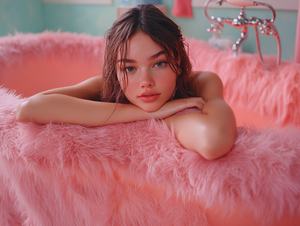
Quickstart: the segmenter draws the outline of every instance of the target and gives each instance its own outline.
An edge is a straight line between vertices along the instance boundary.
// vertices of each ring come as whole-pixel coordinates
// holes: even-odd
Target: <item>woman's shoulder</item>
[[[222,81],[219,76],[215,73],[210,71],[193,71],[190,76],[189,83],[189,84],[191,88],[194,92],[197,91],[198,95],[202,97],[206,101],[211,99],[218,98],[223,98],[223,85]]]
[[[197,80],[198,81],[205,82],[213,80],[220,80],[220,78],[216,73],[209,71],[192,71],[190,75],[189,79],[193,81]]]

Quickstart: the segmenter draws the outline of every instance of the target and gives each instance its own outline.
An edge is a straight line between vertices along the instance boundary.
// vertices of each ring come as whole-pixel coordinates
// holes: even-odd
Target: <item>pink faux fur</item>
[[[220,76],[223,81],[225,88],[225,96],[228,103],[264,116],[274,121],[277,125],[282,126],[288,124],[293,124],[300,127],[300,107],[299,103],[300,89],[300,65],[292,62],[283,61],[279,67],[272,71],[266,71],[263,67],[257,55],[242,53],[237,58],[233,58],[231,52],[221,51],[210,46],[204,40],[186,39],[189,46],[189,53],[195,70],[207,70],[215,72]],[[90,76],[95,75],[100,72],[103,64],[103,53],[105,41],[102,37],[93,37],[82,34],[44,32],[40,34],[22,34],[18,33],[14,36],[0,37],[0,84],[11,86],[8,81],[15,83],[21,82],[20,86],[37,92],[36,87],[40,87],[44,79],[42,77],[45,71],[37,72],[40,80],[33,78],[34,82],[39,82],[39,86],[31,82],[25,82],[22,76],[28,76],[23,69],[30,61],[36,71],[41,60],[51,57],[62,63],[73,62],[85,64],[85,68],[81,72],[78,68],[78,73]],[[62,70],[62,74],[56,74],[55,68],[51,68],[51,80],[63,80],[63,71],[68,71],[69,65]],[[267,64],[273,66],[275,62],[275,56],[270,56],[265,59]],[[75,80],[74,70],[65,81]],[[89,73],[87,68],[97,68],[96,72]],[[78,82],[84,80],[82,75]],[[66,83],[55,85],[71,85]],[[34,73],[33,68],[29,75]],[[47,80],[46,84],[51,82]],[[16,75],[11,72],[15,71]]]
[[[292,126],[279,129],[271,128],[263,129],[240,127],[235,144],[231,152],[218,160],[208,161],[196,153],[185,149],[180,145],[165,125],[158,121],[144,121],[90,128],[77,125],[59,124],[38,125],[33,123],[24,124],[15,122],[15,110],[21,99],[1,87],[0,97],[0,225],[9,225],[43,226],[52,225],[195,225],[207,225],[206,216],[208,221],[216,220],[207,215],[205,207],[215,206],[213,211],[222,211],[214,217],[228,216],[230,212],[244,217],[253,213],[258,222],[250,224],[244,221],[246,225],[273,225],[285,215],[290,215],[294,217],[289,225],[298,225],[300,218],[300,130]],[[217,225],[240,225],[242,224],[227,223]]]
[[[300,132],[296,127],[290,126],[280,129],[269,127],[262,129],[251,127],[240,127],[235,145],[231,153],[220,159],[213,161],[206,161],[199,154],[183,149],[165,125],[156,121],[145,121],[93,128],[71,125],[50,125],[23,124],[15,122],[15,109],[22,99],[2,88],[0,94],[0,225],[178,225],[206,225],[207,221],[213,225],[249,225],[291,225],[296,226],[300,225],[300,142]],[[195,70],[210,70],[220,75],[225,86],[225,97],[229,103],[255,112],[273,119],[280,126],[288,124],[300,125],[298,97],[300,92],[299,65],[285,61],[276,70],[269,72],[263,68],[257,55],[242,54],[237,58],[232,58],[231,53],[220,51],[200,40],[188,39],[190,57]],[[40,34],[18,34],[0,38],[0,85],[9,86],[16,83],[33,93],[37,92],[36,87],[42,87],[42,83],[48,84],[51,79],[58,83],[63,80],[75,82],[75,73],[84,74],[77,80],[82,81],[84,76],[89,77],[98,74],[103,64],[103,53],[105,41],[102,37],[64,33],[44,32]],[[43,68],[39,72],[39,65],[43,63],[51,64],[53,59],[60,69],[48,66],[49,72]],[[275,60],[275,56],[270,56],[266,61],[271,65]],[[84,64],[78,72],[69,68],[79,69],[73,65]],[[27,78],[35,72],[35,77]],[[293,217],[288,224],[289,216]],[[28,69],[28,63],[32,68]]]
[[[42,58],[46,56],[50,56],[54,57],[61,56],[65,58],[66,60],[72,58],[74,55],[82,57],[83,60],[101,63],[99,67],[102,67],[104,47],[105,43],[104,37],[94,37],[84,34],[73,34],[65,32],[65,33],[58,32],[56,33],[46,31],[39,34],[32,34],[30,33],[24,34],[16,32],[13,36],[9,35],[9,36],[0,37],[0,72],[10,65],[21,64],[32,58]]]
[[[274,70],[268,71],[263,68],[258,55],[243,53],[234,59],[231,51],[221,51],[208,45],[205,41],[190,39],[188,41],[190,48],[190,57],[194,64],[194,69],[212,71],[218,74],[221,78],[224,84],[225,97],[229,104],[233,104],[242,108],[247,109],[270,118],[278,125],[294,124],[300,126],[300,72],[300,64],[283,60],[279,67],[275,68],[276,60],[276,56],[264,56],[266,64]]]

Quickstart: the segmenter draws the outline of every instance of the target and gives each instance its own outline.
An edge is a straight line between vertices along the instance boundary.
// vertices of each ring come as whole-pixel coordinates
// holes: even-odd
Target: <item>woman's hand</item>
[[[190,97],[192,98],[179,99],[173,100],[166,103],[157,111],[152,113],[153,117],[156,118],[163,119],[175,114],[183,110],[190,108],[196,107],[200,110],[202,110],[203,106],[204,106],[205,102],[202,97]]]

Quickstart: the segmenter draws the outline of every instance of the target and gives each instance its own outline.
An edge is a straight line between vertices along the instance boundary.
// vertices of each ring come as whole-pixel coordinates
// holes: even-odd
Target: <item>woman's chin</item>
[[[150,113],[158,111],[161,107],[162,106],[139,106],[140,108],[146,112]]]
[[[155,112],[159,109],[146,109],[142,108],[145,112],[150,113]]]

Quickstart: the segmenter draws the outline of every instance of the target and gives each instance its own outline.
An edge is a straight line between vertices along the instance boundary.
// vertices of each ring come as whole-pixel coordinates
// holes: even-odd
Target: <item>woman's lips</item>
[[[142,101],[147,102],[151,102],[155,101],[159,96],[161,94],[156,92],[150,91],[145,91],[147,92],[143,92],[139,97]]]

